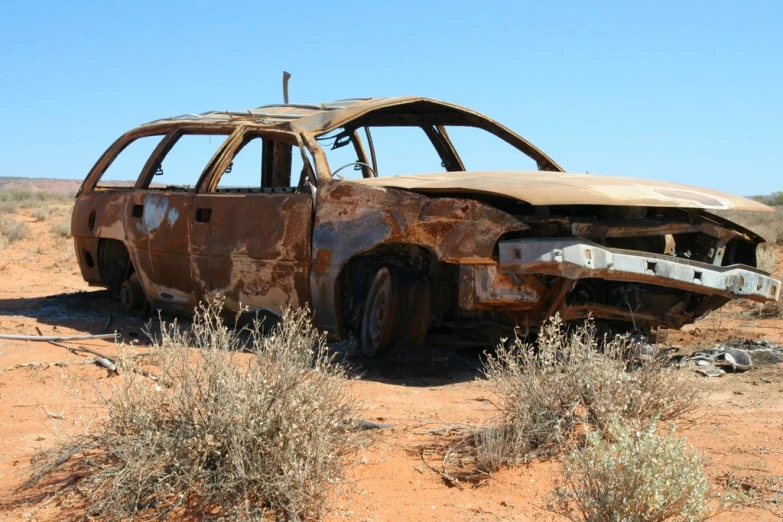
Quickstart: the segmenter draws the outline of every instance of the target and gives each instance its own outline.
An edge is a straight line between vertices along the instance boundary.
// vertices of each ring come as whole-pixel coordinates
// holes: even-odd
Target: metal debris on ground
[[[683,359],[682,363],[692,362],[697,366],[696,372],[709,377],[721,376],[727,372],[723,369],[731,369],[731,373],[742,372],[752,369],[754,365],[753,358],[756,358],[758,364],[772,364],[783,363],[783,347],[775,345],[765,340],[741,340],[726,344],[716,343],[711,349],[701,350]]]
[[[722,376],[726,373],[723,369],[718,368],[711,364],[706,364],[708,365],[698,367],[696,372],[707,377],[718,377]]]

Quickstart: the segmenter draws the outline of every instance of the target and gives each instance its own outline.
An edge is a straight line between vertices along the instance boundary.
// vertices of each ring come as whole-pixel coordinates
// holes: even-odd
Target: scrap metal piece
[[[725,375],[725,371],[714,366],[710,365],[708,366],[702,366],[696,369],[696,372],[707,377],[720,377]]]
[[[732,348],[727,350],[723,355],[723,359],[731,366],[734,371],[745,371],[751,369],[753,365],[750,355],[746,351]]]

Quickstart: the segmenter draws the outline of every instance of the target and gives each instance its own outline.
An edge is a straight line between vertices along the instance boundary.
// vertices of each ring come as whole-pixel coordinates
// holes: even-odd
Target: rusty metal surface
[[[191,254],[193,277],[199,299],[210,299],[218,295],[224,296],[231,308],[238,309],[240,304],[253,310],[258,309],[280,311],[287,306],[299,306],[309,301],[310,249],[310,235],[312,216],[312,201],[309,194],[218,194],[198,194],[193,201],[194,208],[210,208],[212,213],[209,222],[191,221],[190,235],[192,247]]]
[[[288,306],[312,305],[316,326],[339,338],[349,334],[363,308],[368,282],[379,267],[394,266],[398,290],[407,292],[407,303],[426,303],[425,330],[428,324],[458,324],[467,328],[536,327],[557,310],[567,321],[590,317],[635,326],[681,326],[736,297],[761,301],[779,299],[781,283],[755,270],[755,248],[762,238],[705,210],[727,209],[769,211],[764,205],[732,195],[665,182],[565,173],[553,160],[523,138],[475,111],[423,97],[346,100],[317,105],[295,104],[262,106],[248,111],[203,113],[156,120],[125,133],[102,155],[84,181],[74,208],[71,231],[84,280],[116,290],[132,276],[154,307],[187,314],[199,301],[221,294],[232,311],[245,307],[278,313]],[[335,180],[318,136],[339,127],[358,140],[362,125],[387,125],[398,117],[403,122],[429,121],[429,137],[440,153],[454,154],[453,145],[434,127],[456,124],[481,127],[535,159],[539,172],[453,172],[343,181]],[[187,188],[154,186],[154,170],[182,133],[221,134],[227,138]],[[261,188],[219,189],[217,183],[248,136],[262,136],[270,145],[268,162],[262,160]],[[160,134],[161,140],[135,182],[109,188],[99,185],[100,178],[117,155],[135,138]],[[366,144],[356,143],[361,161],[376,161],[369,132]],[[292,155],[305,163],[302,172],[290,172]]]
[[[745,198],[707,189],[696,188],[669,182],[612,176],[533,171],[525,172],[460,172],[406,175],[389,178],[358,179],[355,183],[413,190],[423,193],[432,192],[442,193],[446,191],[464,194],[492,194],[511,197],[535,205],[610,205],[691,208],[714,210],[736,210],[769,212],[774,210],[758,202]]]

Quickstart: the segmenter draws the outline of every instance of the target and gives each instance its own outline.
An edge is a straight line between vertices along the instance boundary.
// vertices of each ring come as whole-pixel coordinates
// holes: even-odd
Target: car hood
[[[384,178],[361,179],[353,182],[369,185],[410,190],[420,193],[429,192],[459,194],[483,193],[510,197],[535,205],[590,205],[635,206],[691,208],[715,210],[774,211],[768,207],[753,200],[716,191],[667,182],[615,176],[535,171],[494,172],[459,172],[407,175]]]

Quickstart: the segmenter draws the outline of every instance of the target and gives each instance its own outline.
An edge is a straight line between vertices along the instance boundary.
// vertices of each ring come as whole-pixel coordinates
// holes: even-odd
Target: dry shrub
[[[123,356],[118,381],[102,398],[108,414],[85,434],[71,439],[38,458],[27,488],[60,469],[80,478],[76,487],[86,501],[83,518],[151,520],[164,519],[175,513],[196,519],[225,520],[259,520],[277,516],[292,520],[319,518],[325,513],[327,498],[339,482],[346,458],[356,450],[360,435],[349,430],[355,415],[354,404],[342,389],[343,370],[328,356],[323,335],[312,328],[307,310],[286,310],[279,324],[264,336],[258,321],[242,331],[227,327],[221,319],[219,303],[200,307],[189,330],[180,329],[176,323],[162,323],[160,337],[155,340],[158,383],[138,374],[137,358]],[[235,353],[242,348],[250,354]]]
[[[702,471],[703,459],[672,434],[661,436],[655,433],[655,422],[640,431],[614,423],[611,428],[612,440],[608,440],[595,433],[588,435],[585,447],[573,451],[565,460],[563,482],[555,489],[552,509],[573,521],[582,520],[593,522],[662,522],[668,520],[694,521],[708,519],[709,486],[707,478]]]
[[[0,216],[0,237],[4,238],[8,244],[26,238],[29,234],[29,228],[27,224],[16,220],[8,216]]]
[[[61,219],[52,224],[51,231],[58,237],[67,238],[71,236],[71,226],[70,219]]]
[[[743,313],[741,317],[749,318],[768,319],[783,318],[783,305],[779,302],[766,302],[768,303],[754,305],[751,309]]]
[[[485,373],[494,385],[500,398],[502,425],[480,431],[474,435],[477,467],[486,472],[527,461],[536,457],[557,454],[577,433],[578,428],[592,427],[603,433],[615,418],[639,429],[644,429],[656,419],[666,421],[675,419],[696,408],[701,393],[692,376],[669,366],[664,357],[655,357],[633,371],[629,371],[627,359],[635,344],[629,337],[619,337],[599,344],[596,337],[595,325],[590,321],[568,333],[557,314],[541,330],[536,345],[526,344],[519,339],[509,346],[501,344],[485,364]]]

